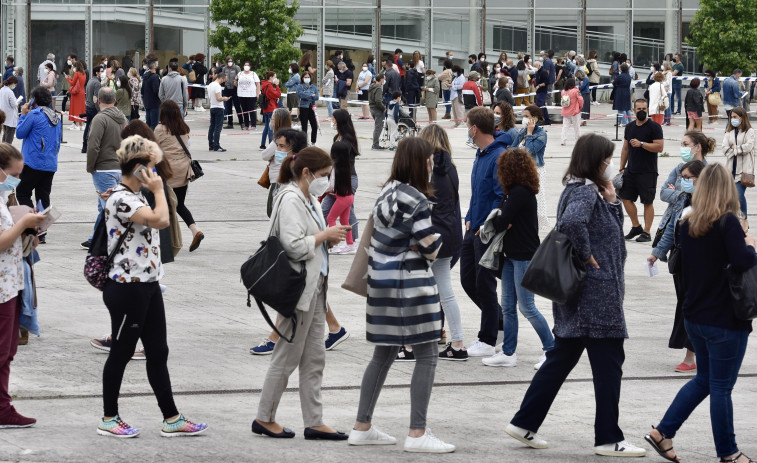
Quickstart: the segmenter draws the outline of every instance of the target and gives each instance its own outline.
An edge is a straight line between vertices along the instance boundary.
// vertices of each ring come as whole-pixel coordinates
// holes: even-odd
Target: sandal
[[[754,460],[743,454],[743,452],[740,452],[736,457],[728,459],[724,457],[719,460],[720,462],[727,463],[737,463],[742,456],[748,459],[748,463],[754,463]]]
[[[661,449],[661,444],[664,440],[669,439],[667,436],[658,430],[661,437],[659,441],[657,441],[649,434],[645,435],[645,439],[660,456],[665,459],[669,461],[675,462],[679,462],[680,458],[674,452],[673,457],[668,456],[668,452],[673,451],[673,447],[666,449]],[[653,425],[652,429],[656,429]]]

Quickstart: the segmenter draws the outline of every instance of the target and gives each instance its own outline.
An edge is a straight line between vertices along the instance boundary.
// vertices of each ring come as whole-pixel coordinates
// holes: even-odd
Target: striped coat
[[[441,336],[441,313],[439,296],[431,265],[441,245],[439,235],[434,232],[427,198],[413,187],[397,181],[393,181],[384,187],[373,210],[374,228],[369,251],[368,290],[366,322],[367,340],[375,344],[392,346],[420,344],[439,340]],[[418,251],[411,250],[411,246],[417,246]]]

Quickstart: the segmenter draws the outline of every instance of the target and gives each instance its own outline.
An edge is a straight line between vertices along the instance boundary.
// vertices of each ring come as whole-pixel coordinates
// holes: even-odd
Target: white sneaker
[[[595,454],[605,456],[628,457],[643,457],[647,454],[644,449],[637,447],[624,440],[617,443],[606,444],[594,447]]]
[[[444,442],[433,434],[429,428],[426,428],[424,435],[418,438],[406,437],[404,448],[404,452],[419,453],[450,453],[456,450],[455,446]]]
[[[347,244],[345,244],[340,254],[347,255],[352,255],[356,254],[357,246],[356,242],[351,245]]]
[[[546,360],[546,354],[542,354],[542,355],[539,360],[538,363],[535,364],[534,367],[535,370],[539,370],[540,368]]]
[[[69,130],[74,131],[79,131],[79,130],[78,126],[74,124],[69,127]]]
[[[476,341],[467,348],[468,356],[479,357],[486,357],[491,356],[495,354],[495,350],[494,346],[489,345],[480,341]]]
[[[397,439],[381,431],[372,425],[370,429],[366,431],[361,431],[353,429],[350,431],[348,441],[347,441],[349,445],[391,445],[396,444]]]
[[[337,244],[328,250],[329,254],[342,254],[345,248],[345,245],[341,244]]]
[[[517,354],[513,354],[509,356],[500,351],[490,357],[482,359],[482,363],[487,366],[498,367],[515,367],[517,364]]]
[[[203,112],[207,111],[203,108],[205,107],[200,106],[199,107],[195,107],[194,111],[195,110],[197,112]]]
[[[509,423],[505,430],[506,433],[512,437],[520,441],[530,447],[538,449],[543,449],[548,447],[548,443],[535,433]]]

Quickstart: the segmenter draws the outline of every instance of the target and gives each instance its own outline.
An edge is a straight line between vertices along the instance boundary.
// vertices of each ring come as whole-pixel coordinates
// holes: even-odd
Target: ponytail
[[[715,151],[716,147],[716,143],[715,139],[711,137],[707,137],[703,132],[699,131],[691,130],[693,131],[687,131],[684,136],[689,137],[692,141],[694,145],[701,145],[701,153],[703,157]]]
[[[297,153],[289,154],[282,162],[278,179],[278,184],[283,184],[298,180],[301,176],[303,171],[306,167],[313,173],[328,167],[332,166],[332,160],[329,154],[319,148],[311,146],[304,149]]]

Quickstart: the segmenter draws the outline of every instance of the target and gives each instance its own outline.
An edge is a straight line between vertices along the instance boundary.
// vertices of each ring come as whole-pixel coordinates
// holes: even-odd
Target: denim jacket
[[[518,146],[523,142],[525,147],[536,163],[537,167],[544,167],[544,153],[547,142],[547,133],[538,123],[533,131],[532,135],[527,135],[527,129],[521,129],[517,141],[513,142],[512,147]]]
[[[297,86],[299,86],[301,82],[300,79],[300,75],[296,73],[293,73],[286,83],[284,83],[284,87],[287,88],[287,92],[290,93],[296,93],[297,90]]]
[[[729,106],[738,107],[741,105],[739,85],[738,80],[732,76],[725,79],[722,85],[723,90],[722,93],[722,98],[723,104]]]
[[[303,83],[296,86],[295,89],[299,98],[299,107],[303,108],[307,108],[312,107],[319,98],[317,86],[310,84]]]
[[[676,208],[682,192],[680,183],[682,178],[681,173],[681,169],[685,163],[681,162],[671,171],[666,181],[660,186],[660,199],[669,204],[659,223],[659,228],[663,228],[671,215],[675,213]],[[675,185],[675,189],[668,188],[668,184],[672,184]],[[705,166],[708,164],[706,159],[702,159]]]
[[[652,254],[663,262],[667,261],[667,254],[673,246],[675,237],[675,229],[676,223],[680,220],[682,212],[690,203],[692,196],[679,190],[669,190],[677,195],[675,202],[670,204],[665,214],[670,216],[670,220],[666,222],[665,215],[659,224],[666,224],[665,230],[663,235],[656,247],[652,250]]]

